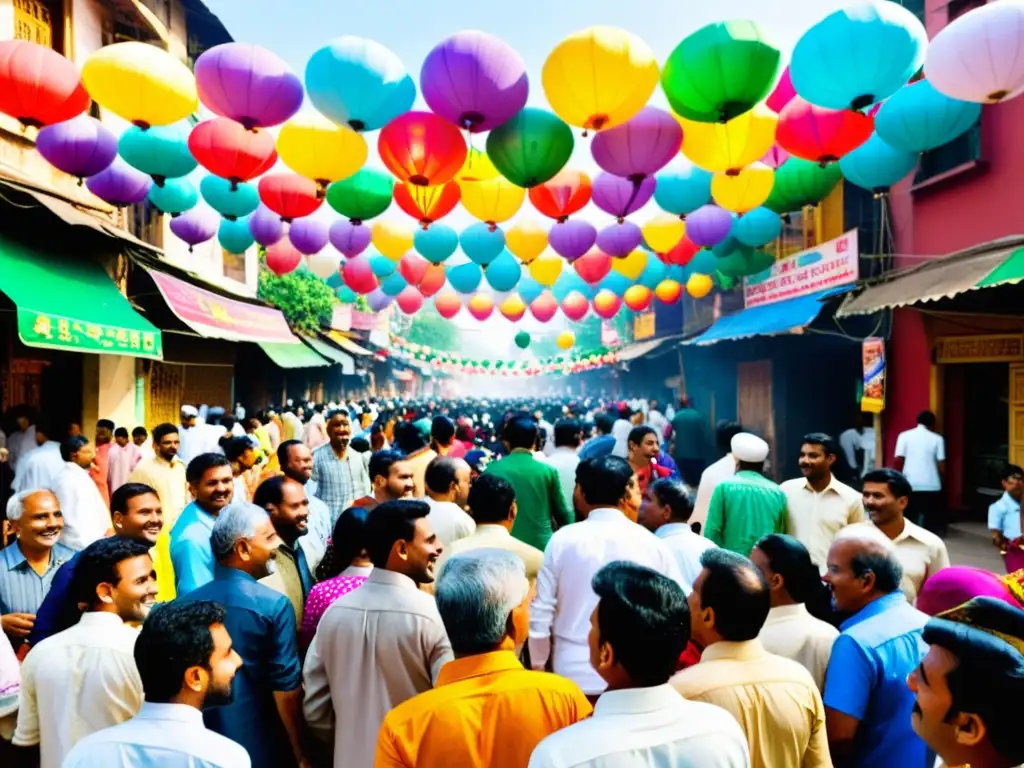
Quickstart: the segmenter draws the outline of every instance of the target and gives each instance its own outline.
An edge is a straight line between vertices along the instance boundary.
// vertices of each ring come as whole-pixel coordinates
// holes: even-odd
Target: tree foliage
[[[408,342],[421,345],[425,345],[439,351],[450,352],[458,351],[460,344],[460,335],[458,330],[450,321],[445,319],[435,312],[425,309],[413,318],[405,337]]]
[[[314,333],[319,330],[322,325],[330,322],[336,298],[331,288],[322,280],[307,271],[296,271],[279,277],[266,269],[261,269],[259,274],[258,289],[258,297],[281,310],[292,327],[298,330]]]

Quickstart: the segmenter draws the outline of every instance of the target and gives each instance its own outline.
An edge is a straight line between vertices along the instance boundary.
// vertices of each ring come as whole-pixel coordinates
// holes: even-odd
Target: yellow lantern
[[[678,281],[667,279],[658,283],[655,289],[655,296],[662,302],[666,304],[672,304],[680,298],[683,287]]]
[[[193,74],[187,66],[164,50],[141,42],[122,42],[100,48],[88,57],[82,69],[82,81],[90,96],[103,107],[142,128],[157,125],[168,125],[184,119],[198,110],[199,105],[196,82]]]
[[[497,177],[499,173],[484,150],[470,147],[462,167],[455,177],[458,182],[466,181],[470,182],[479,181],[486,181]]]
[[[525,200],[526,190],[513,184],[500,175],[490,180],[472,182],[466,181],[459,184],[462,194],[461,201],[464,208],[473,216],[481,221],[494,225],[506,221],[516,214]]]
[[[677,117],[683,128],[684,136],[681,152],[696,165],[708,171],[734,172],[761,159],[774,145],[778,115],[760,103],[755,108],[724,123],[705,123],[692,121]]]
[[[318,113],[306,112],[295,117],[284,124],[280,130],[276,145],[279,156],[286,166],[300,175],[318,182],[323,187],[332,182],[347,178],[355,174],[365,163],[368,155],[368,149],[364,137],[347,126],[339,126]]]
[[[744,213],[762,205],[769,198],[774,182],[774,171],[766,165],[759,163],[753,163],[735,174],[724,172],[714,174],[711,186],[712,197],[719,206],[730,211]]]
[[[558,44],[545,61],[542,71],[542,84],[551,109],[567,123],[587,129],[600,130],[624,123],[639,112],[647,103],[659,82],[659,68],[653,52],[639,37],[620,29],[606,26],[593,26],[571,35]]]
[[[649,306],[653,298],[653,292],[646,286],[637,284],[631,286],[624,292],[623,299],[624,304],[631,310],[635,312],[640,312],[646,310]]]
[[[532,220],[526,220],[516,223],[506,234],[506,247],[525,264],[530,264],[544,251],[548,243],[548,235],[545,229]]]
[[[549,252],[545,252],[529,264],[529,272],[532,278],[545,287],[552,287],[561,274],[565,262],[561,257],[556,254]]]
[[[499,308],[499,312],[507,319],[514,322],[523,318],[527,308],[525,303],[517,294],[513,294],[502,302]]]
[[[415,230],[414,226],[411,222],[399,221],[378,220],[373,223],[371,230],[371,242],[380,253],[393,261],[397,261],[412,249]]]
[[[642,235],[648,246],[658,253],[668,253],[680,242],[685,235],[685,222],[678,217],[667,213],[658,213],[641,228]]]
[[[648,259],[648,255],[643,249],[637,248],[625,257],[612,259],[611,265],[611,269],[615,272],[633,281],[637,280],[647,265]]]
[[[569,350],[575,343],[576,339],[574,333],[570,331],[561,332],[556,339],[556,343],[559,348],[563,350]]]
[[[691,274],[686,284],[686,289],[689,295],[695,299],[701,299],[707,296],[710,292],[713,286],[713,281],[710,276],[701,274]]]

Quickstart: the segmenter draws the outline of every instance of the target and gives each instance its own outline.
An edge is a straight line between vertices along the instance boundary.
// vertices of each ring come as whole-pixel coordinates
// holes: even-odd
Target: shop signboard
[[[746,278],[744,282],[744,303],[746,308],[773,303],[831,289],[858,281],[859,274],[859,256],[858,233],[855,228],[839,237],[775,262],[769,269]]]
[[[28,346],[94,353],[120,354],[143,358],[162,359],[162,338],[159,331],[143,331],[82,321],[69,317],[19,307],[17,312],[18,336]]]

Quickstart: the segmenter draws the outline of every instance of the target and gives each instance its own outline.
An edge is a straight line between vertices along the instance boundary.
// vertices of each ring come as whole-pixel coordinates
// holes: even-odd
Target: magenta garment
[[[314,586],[310,592],[305,608],[300,631],[300,643],[302,648],[308,648],[312,641],[321,618],[329,606],[337,599],[353,591],[366,581],[366,576],[351,576],[339,575]]]
[[[130,441],[126,446],[122,447],[115,443],[111,445],[108,455],[108,486],[111,494],[127,482],[129,477],[143,457],[141,449]]]

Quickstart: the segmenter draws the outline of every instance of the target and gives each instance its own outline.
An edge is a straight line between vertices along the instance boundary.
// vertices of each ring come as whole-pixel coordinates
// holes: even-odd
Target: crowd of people
[[[925,414],[920,433],[901,439],[896,467],[843,472],[845,447],[824,432],[802,438],[798,477],[777,484],[769,478],[770,444],[732,421],[709,427],[685,396],[669,408],[649,400],[369,400],[284,406],[247,417],[245,409],[183,405],[179,423],[132,430],[101,420],[91,442],[76,425],[59,431],[20,410],[0,457],[14,473],[6,513],[10,537],[0,557],[0,763],[15,766],[207,766],[466,767],[893,768],[1011,768],[1024,762],[1012,704],[1024,694],[1024,573],[1018,572],[1024,471],[1011,465],[1004,473],[1004,495],[989,512],[994,544],[1005,554],[1006,575],[952,565],[936,526],[938,503],[902,472],[922,473],[922,456],[943,461]]]

